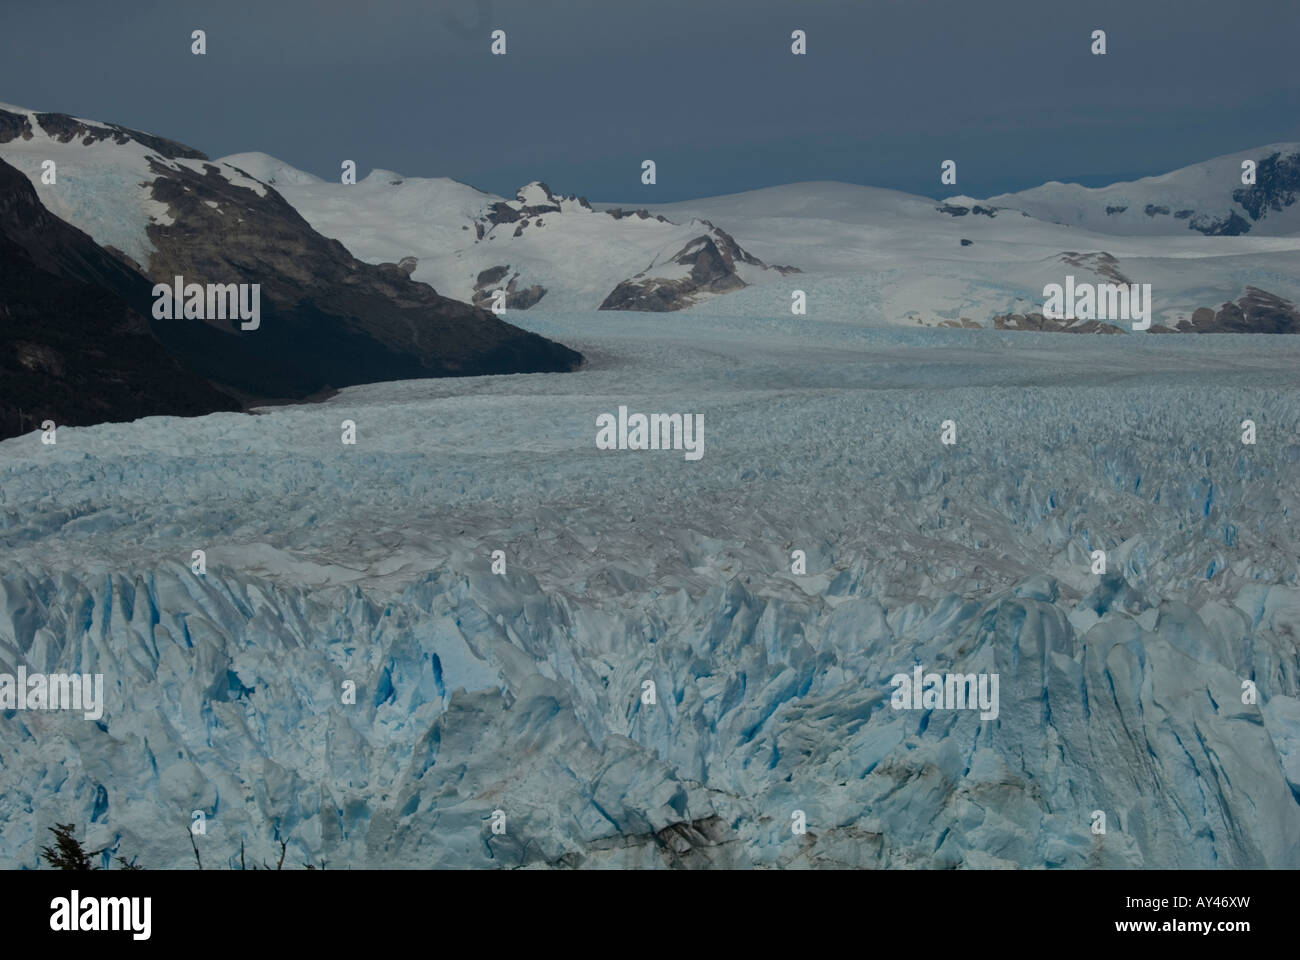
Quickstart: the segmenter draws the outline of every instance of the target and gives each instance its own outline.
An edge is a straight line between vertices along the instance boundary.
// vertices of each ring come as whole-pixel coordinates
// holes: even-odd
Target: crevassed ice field
[[[191,815],[203,811],[207,833],[194,838],[206,866],[276,857],[340,867],[689,866],[1009,867],[1300,867],[1300,587],[1297,583],[1300,339],[1260,336],[1089,336],[870,328],[798,318],[734,318],[700,312],[676,315],[511,313],[510,320],[583,350],[591,362],[579,373],[392,383],[348,389],[322,404],[61,430],[53,447],[33,433],[0,444],[0,660],[34,670],[103,673],[107,700],[102,720],[35,710],[0,713],[0,863],[32,867],[53,823],[74,822],[89,846],[154,867],[192,867]],[[632,412],[703,413],[705,454],[597,450],[595,418],[622,405]],[[998,674],[998,719],[969,710],[893,710],[890,677],[919,665],[927,671]],[[340,444],[342,420],[356,421],[356,446]],[[955,420],[957,444],[940,444],[941,421]],[[193,550],[206,550],[207,575],[190,572]],[[1106,551],[1107,573],[1091,573],[1091,551]],[[792,551],[807,553],[807,575],[792,574]],[[492,574],[492,550],[505,551],[507,574]],[[1257,424],[1257,443],[1242,444],[1242,420]],[[655,681],[656,703],[642,703],[643,681]]]

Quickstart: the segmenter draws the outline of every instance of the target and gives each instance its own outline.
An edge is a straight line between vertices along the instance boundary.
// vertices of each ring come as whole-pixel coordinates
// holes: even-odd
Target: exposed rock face
[[[721,248],[734,246],[705,221],[688,214],[679,223],[646,210],[595,209],[581,196],[559,194],[540,179],[521,186],[509,199],[445,178],[406,177],[400,186],[391,187],[388,173],[374,171],[354,188],[323,181],[262,153],[230,155],[218,163],[254,176],[257,187],[278,179],[277,191],[325,236],[337,238],[357,257],[372,264],[397,259],[409,254],[420,259],[411,277],[480,307],[489,303],[488,283],[497,283],[509,298],[508,308],[527,309],[540,302],[546,310],[597,310],[619,284],[642,285],[649,279],[674,282],[688,277],[696,259],[724,260]],[[738,267],[735,278],[724,278],[725,264],[712,277],[703,265],[687,286],[708,292],[772,280],[795,271],[792,267],[765,266],[742,251],[730,254]],[[687,250],[689,243],[707,235],[718,252]],[[675,309],[671,296],[650,299],[654,309]],[[499,278],[475,277],[509,263],[510,267]],[[668,262],[678,253],[693,260],[690,264]],[[166,212],[147,208],[150,215],[165,219]],[[404,246],[393,246],[392,237],[405,236]],[[201,172],[201,164],[185,163]]]
[[[37,113],[36,119],[42,130],[61,143],[67,143],[77,138],[83,145],[90,145],[100,140],[111,140],[116,143],[123,144],[133,140],[169,159],[181,158],[207,160],[207,156],[198,150],[168,139],[137,131],[115,124],[92,124],[61,113]]]
[[[591,211],[590,204],[583,198],[573,196],[556,197],[546,183],[539,181],[533,181],[518,189],[515,200],[500,201],[492,204],[482,220],[492,226],[523,221],[525,227],[529,218],[539,217],[543,214],[561,212],[564,205],[568,204]],[[481,239],[484,231],[480,229],[478,233]],[[518,228],[514,236],[520,236]]]
[[[1202,307],[1194,311],[1190,320],[1180,320],[1175,328],[1154,322],[1147,332],[1160,334],[1171,333],[1254,333],[1287,334],[1300,333],[1300,311],[1291,301],[1249,285],[1245,295],[1235,302],[1227,302],[1217,309]],[[994,329],[1054,332],[1114,334],[1130,332],[1123,327],[1096,320],[1059,320],[1046,318],[1040,313],[1026,314],[1003,314],[993,318]],[[1062,258],[1078,258],[1095,268],[1099,258],[1110,257],[1105,253],[1088,255],[1066,254]],[[1120,283],[1131,282],[1115,269],[1105,274]],[[940,325],[957,326],[955,322],[947,321]]]
[[[954,217],[963,216],[968,214],[981,215],[993,218],[997,216],[998,208],[979,204],[964,205],[953,203],[946,203],[934,209]]]
[[[1248,285],[1246,294],[1236,302],[1226,302],[1217,311],[1203,307],[1195,310],[1190,320],[1180,321],[1177,326],[1178,332],[1195,333],[1263,333],[1286,334],[1300,333],[1300,313],[1292,302],[1258,288]]]
[[[496,284],[504,278],[509,271],[509,266],[505,265],[489,268],[480,272],[476,279],[476,288],[486,288]]]
[[[762,262],[741,248],[730,235],[707,221],[702,221],[710,228],[709,233],[696,238],[662,264],[653,264],[641,273],[618,284],[599,306],[600,310],[633,310],[657,312],[673,311],[692,305],[707,295],[723,293],[743,288],[746,284],[737,271],[738,263],[768,270]],[[795,268],[778,268],[782,273],[798,272]]]
[[[1237,236],[1246,234],[1250,229],[1251,224],[1234,212],[1230,212],[1227,216],[1219,217],[1212,217],[1204,214],[1193,217],[1189,222],[1189,227],[1207,236]]]
[[[1001,314],[993,318],[994,328],[1000,330],[1077,333],[1086,334],[1120,334],[1128,332],[1122,328],[1103,321],[1070,319],[1062,320],[1047,318],[1042,313],[1020,314]]]
[[[1117,283],[1129,284],[1133,282],[1119,270],[1119,262],[1115,257],[1104,251],[1084,254],[1072,251],[1065,251],[1060,256],[1061,262],[1068,266],[1086,269]]]
[[[630,217],[634,216],[639,219],[654,219],[658,221],[667,223],[671,221],[661,215],[651,215],[648,210],[640,209],[633,211],[620,208],[605,209],[604,213],[610,216],[617,221],[626,217]]]
[[[486,221],[494,225],[516,222],[522,218],[521,213],[507,201],[494,203],[486,215]]]
[[[708,221],[700,221],[708,231],[693,239],[666,260],[655,260],[643,271],[617,284],[597,309],[663,312],[681,309],[709,296],[741,289],[747,285],[737,270],[738,263],[784,274],[800,272],[793,266],[768,266],[741,248],[731,236]],[[510,239],[523,238],[529,230],[544,227],[544,216],[594,212],[585,198],[571,196],[557,197],[545,182],[535,181],[518,189],[515,200],[492,203],[486,215],[474,224],[479,239],[501,224],[515,224]],[[494,289],[506,289],[506,309],[526,309],[539,302],[547,289],[535,283],[526,287],[518,270],[506,280],[509,267],[494,267],[479,273],[471,301],[477,306],[489,307]],[[671,225],[675,222],[644,209],[613,208],[600,211],[617,222],[628,218]]]
[[[0,111],[0,134],[6,142],[41,138],[63,162],[82,164],[102,178],[74,178],[59,187],[60,214],[94,234],[97,230],[131,251],[120,263],[157,283],[171,285],[178,275],[187,284],[257,284],[260,292],[260,326],[241,331],[238,319],[153,319],[151,284],[146,284],[143,301],[132,287],[130,303],[149,319],[153,335],[182,365],[245,400],[300,399],[330,388],[393,379],[571,370],[582,362],[578,353],[510,325],[490,313],[439,295],[431,286],[409,279],[417,262],[365,264],[337,242],[321,236],[274,190],[232,165],[211,161],[191,147],[113,124],[87,122],[64,114]]]
[[[181,158],[207,160],[207,156],[200,151],[167,139],[133,130],[116,124],[99,124],[86,122],[61,113],[36,113],[35,117],[43,132],[59,143],[68,143],[74,140],[88,146],[100,141],[108,141],[123,144],[133,140],[169,159]],[[31,121],[27,115],[0,109],[0,145],[16,139],[31,140],[34,135]]]
[[[1279,212],[1295,203],[1300,193],[1300,154],[1283,155],[1275,152],[1257,164],[1255,185],[1234,190],[1232,199],[1242,206],[1252,221],[1258,221],[1269,211]]]
[[[31,140],[33,136],[30,120],[25,114],[18,114],[0,109],[0,144],[11,142],[16,139]]]
[[[487,309],[491,308],[494,292],[500,288],[506,291],[505,304],[507,310],[526,309],[533,306],[542,299],[547,290],[538,283],[522,289],[518,286],[519,273],[515,272],[503,288],[502,281],[509,272],[509,265],[490,268],[480,272],[476,279],[473,305]]]
[[[148,303],[150,282],[96,245],[88,236],[49,213],[43,206],[25,175],[0,159],[0,340],[10,348],[0,352],[0,439],[37,429],[45,419],[72,426],[160,415],[186,416],[239,408],[239,403],[172,359],[150,333],[145,315],[137,308]]]
[[[569,370],[581,363],[580,354],[507,324],[488,312],[438,295],[429,285],[409,280],[410,268],[392,264],[369,265],[357,260],[337,241],[322,237],[271,187],[260,193],[223,175],[215,164],[171,167],[154,159],[153,198],[166,204],[173,224],[149,226],[149,235],[157,250],[149,265],[150,277],[161,283],[182,275],[188,283],[260,283],[262,318],[259,330],[240,333],[237,321],[154,320],[154,332],[170,350],[215,380],[257,397],[303,397],[327,388],[392,379]]]

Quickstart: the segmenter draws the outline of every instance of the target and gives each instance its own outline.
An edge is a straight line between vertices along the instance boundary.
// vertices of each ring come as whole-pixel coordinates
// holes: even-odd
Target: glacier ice
[[[527,326],[580,348],[592,361],[580,373],[399,382],[350,388],[319,404],[61,430],[53,447],[31,434],[0,443],[0,668],[103,673],[107,705],[100,722],[38,710],[0,712],[0,863],[32,867],[53,823],[75,822],[89,844],[157,868],[191,865],[190,814],[205,813],[204,865],[275,856],[336,867],[692,866],[1007,867],[1300,867],[1300,586],[1297,582],[1297,347],[1270,337],[1079,338],[984,331],[892,331],[790,318],[528,313]],[[618,407],[703,411],[711,433],[705,456],[595,449],[595,416]],[[892,710],[889,677],[913,667],[1000,675],[1000,713]],[[956,420],[958,444],[940,445],[939,422]],[[357,445],[339,444],[341,420],[357,422]],[[1243,417],[1258,423],[1257,445],[1239,442]],[[1108,573],[1090,572],[1093,549],[1106,550]],[[794,549],[807,553],[807,575],[790,573]],[[206,550],[206,574],[191,572],[192,550]],[[791,833],[794,810],[806,812],[807,835]],[[1107,833],[1092,834],[1092,811],[1106,812]],[[496,549],[508,558],[504,576],[490,571]],[[656,703],[641,702],[643,681],[655,681]],[[1243,703],[1243,680],[1256,685],[1258,703]]]

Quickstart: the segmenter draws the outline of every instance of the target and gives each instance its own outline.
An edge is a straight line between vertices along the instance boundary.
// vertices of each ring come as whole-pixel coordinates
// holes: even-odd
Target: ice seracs
[[[654,315],[528,311],[538,333],[581,344],[601,359],[576,374],[395,382],[349,387],[323,403],[61,430],[54,447],[30,433],[0,442],[0,672],[103,673],[104,708],[98,724],[70,711],[0,712],[0,862],[35,867],[51,822],[77,822],[88,847],[159,869],[193,866],[188,818],[205,814],[204,866],[267,856],[340,867],[1292,868],[1300,865],[1300,679],[1293,668],[1300,602],[1295,565],[1300,503],[1288,426],[1300,417],[1294,337],[1090,336],[899,329],[711,314],[698,310]],[[594,418],[617,410],[706,414],[707,456],[595,449]],[[892,676],[998,676],[996,720],[962,708],[892,710]],[[955,419],[958,443],[943,447],[937,426]],[[342,420],[357,423],[356,445],[339,445]],[[1244,418],[1259,424],[1254,446],[1240,442]],[[791,835],[794,810],[805,812],[806,835]],[[190,566],[195,549],[207,551],[203,576]]]

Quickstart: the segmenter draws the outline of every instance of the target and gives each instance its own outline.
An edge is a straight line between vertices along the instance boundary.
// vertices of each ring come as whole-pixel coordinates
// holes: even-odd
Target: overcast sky
[[[525,181],[542,178],[555,190],[607,201],[670,201],[806,180],[841,180],[940,196],[960,192],[982,197],[1059,178],[1094,185],[1156,173],[1262,144],[1300,140],[1300,0],[642,0],[30,0],[0,0],[0,101],[120,123],[189,143],[214,157],[258,149],[323,177],[337,178],[341,160],[355,159],[360,176],[376,167],[418,176],[448,176],[506,196]],[[957,188],[939,184],[940,162],[958,161]],[[790,34],[796,27],[808,33],[808,55],[792,56]],[[490,55],[490,32],[507,31],[507,55]],[[640,185],[643,159],[657,161],[658,184]],[[1090,33],[1107,31],[1107,55],[1090,54]],[[194,28],[207,32],[207,55],[189,53]]]

